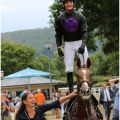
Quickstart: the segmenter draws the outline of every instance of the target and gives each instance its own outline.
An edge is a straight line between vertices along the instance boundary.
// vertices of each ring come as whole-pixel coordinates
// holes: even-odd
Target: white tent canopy
[[[50,74],[50,73],[34,69],[30,68],[26,68],[26,69],[21,70],[17,72],[4,77],[2,81],[1,80],[1,85],[2,89],[11,89],[9,88],[16,89],[16,88],[19,89],[17,88],[23,89],[25,85],[29,85],[29,89],[30,89],[34,86],[45,88],[49,88],[50,86],[51,79],[49,78],[44,78],[46,77],[50,77],[50,75],[54,75],[55,74]],[[63,82],[55,80],[54,80],[53,79],[51,84],[53,85],[58,84]]]
[[[5,79],[1,81],[1,87],[2,89],[6,89],[7,87],[7,89],[11,88],[14,89],[12,88],[17,88],[21,89],[24,88],[25,85],[30,85],[32,89],[34,85],[35,86],[39,86],[43,88],[49,88],[50,83],[50,79],[49,78],[37,77],[33,77],[29,79],[27,78],[19,78],[9,79]],[[55,85],[63,83],[62,81],[59,81],[52,79],[52,85]]]

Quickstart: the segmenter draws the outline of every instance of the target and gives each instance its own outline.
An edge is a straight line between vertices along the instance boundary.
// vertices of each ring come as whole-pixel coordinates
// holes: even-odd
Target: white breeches
[[[78,49],[79,49],[82,43],[82,40],[78,40],[80,41],[65,42],[64,51],[64,58],[66,69],[65,71],[68,72],[73,72],[73,68],[75,56],[75,53],[77,53],[79,57],[81,62],[81,66],[86,65],[87,61],[88,56],[89,57],[87,48],[85,45],[85,50],[83,54],[83,55],[79,53],[78,54]]]

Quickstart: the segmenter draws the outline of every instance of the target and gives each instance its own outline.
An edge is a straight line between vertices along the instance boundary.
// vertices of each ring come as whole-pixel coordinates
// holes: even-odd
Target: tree
[[[32,62],[35,51],[33,48],[26,45],[23,45],[8,41],[2,41],[1,48],[1,69],[5,72],[5,76],[6,75],[13,73],[17,71],[25,68],[29,66],[31,63]]]
[[[63,60],[61,61],[59,56],[56,54],[55,53],[54,59],[52,61],[52,68],[53,66],[52,70],[54,73],[55,75],[56,73],[55,78],[57,79],[61,79],[61,78],[66,76],[65,69],[65,65]]]
[[[91,66],[91,70],[94,76],[95,75],[99,75],[99,71],[100,67],[99,69],[101,63],[103,62],[105,57],[103,53],[101,52],[97,52],[95,53],[90,56],[91,62],[92,63]]]
[[[32,64],[32,67],[36,69],[44,71],[48,71],[49,73],[49,60],[48,56],[44,55],[42,55],[40,56],[35,58]]]
[[[115,76],[119,76],[119,52],[114,52],[108,56],[108,60],[110,61],[110,65],[109,66],[110,66],[108,70],[108,74],[115,75]],[[109,59],[110,59],[110,60]]]
[[[101,52],[98,52],[93,54],[90,56],[91,62],[92,60],[92,65],[91,70],[92,68],[93,75],[111,75],[115,76],[119,75],[119,59],[118,61],[119,57],[117,52],[114,52],[108,55],[106,55]]]
[[[118,37],[119,31],[119,0],[89,0],[91,1],[85,0],[81,0],[83,1],[79,1],[82,6],[83,4],[83,14],[86,16],[89,27],[89,31],[92,32],[94,32],[96,36],[103,36],[103,52],[107,54],[107,53],[111,53],[113,51],[118,51],[119,45],[118,46],[119,41]],[[112,46],[112,47],[109,46],[113,45]]]

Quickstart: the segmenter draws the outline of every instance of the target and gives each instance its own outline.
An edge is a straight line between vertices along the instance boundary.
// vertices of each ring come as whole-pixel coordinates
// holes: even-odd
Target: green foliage
[[[54,5],[50,6],[49,11],[51,12],[50,19],[50,23],[53,27],[53,24],[55,27],[55,22],[57,18],[63,10],[63,5],[61,4],[54,3],[52,4]]]
[[[32,68],[40,70],[49,72],[49,60],[48,56],[42,55],[39,57],[35,58],[32,64]]]
[[[56,54],[53,59],[52,57],[50,62],[48,56],[44,55],[42,55],[36,58],[35,59],[31,65],[32,68],[40,70],[49,72],[49,61],[51,65],[51,73],[56,75],[52,77],[54,77],[54,79],[62,80],[61,79],[62,77],[66,77],[65,68],[64,61],[61,61],[58,55]],[[65,80],[66,81],[64,78],[63,81]]]
[[[52,71],[55,75],[56,73],[55,78],[56,79],[61,79],[61,78],[66,76],[65,69],[64,60],[61,61],[58,55],[56,53],[52,61],[52,67],[53,67]]]
[[[104,76],[96,75],[98,76],[93,76],[92,78],[92,82],[93,86],[98,87],[102,87],[102,84],[105,83],[108,85],[109,85],[109,80],[110,80],[112,76]]]
[[[103,75],[105,76],[98,75],[94,75],[92,78],[92,79],[94,83],[103,82],[109,82],[109,79],[111,79],[111,76],[107,76]]]
[[[24,30],[12,32],[2,33],[1,36],[1,40],[4,41],[7,39],[7,40],[15,42],[22,44],[29,45],[35,49],[36,51],[36,56],[43,54],[47,54],[45,52],[45,43],[50,42],[52,42],[54,46],[55,46],[55,33],[53,28],[42,28],[44,29],[38,28],[40,29]],[[52,51],[53,51],[57,48],[55,47],[54,47]]]
[[[118,52],[114,52],[110,54],[106,56],[106,55],[100,57],[103,59],[99,60],[100,63],[98,65],[97,70],[98,68],[97,73],[99,75],[115,75],[113,76],[119,75],[119,53]],[[94,65],[93,67],[95,67]]]
[[[92,65],[91,63],[91,70],[93,74],[94,75],[98,75],[99,74],[99,70],[100,64],[104,61],[104,57],[105,58],[103,53],[101,52],[97,52],[93,54],[92,53],[90,57]]]
[[[118,37],[119,31],[119,0],[93,0],[87,1],[89,0],[83,0],[81,1],[77,0],[77,1],[83,8],[83,14],[86,16],[89,28],[89,32],[91,33],[92,31],[92,34],[95,33],[94,35],[96,36],[100,36],[103,35],[103,52],[106,53],[111,53],[113,51],[118,51],[119,44],[118,46],[119,41]],[[111,46],[113,47],[110,47]]]
[[[93,73],[93,75],[112,75],[116,76],[119,75],[119,52],[114,52],[108,55],[104,55],[102,52],[99,52],[95,53],[90,56],[92,64],[91,69],[91,70]]]
[[[106,60],[105,63],[107,66],[108,64],[107,74],[114,75],[114,76],[118,76],[119,74],[119,52],[114,52],[108,55]]]
[[[4,41],[6,42],[2,42],[1,47],[1,66],[2,70],[6,73],[4,74],[7,75],[13,73],[17,71],[25,68],[29,66],[30,65],[33,58],[35,52],[33,48],[26,45],[17,44],[9,41]]]

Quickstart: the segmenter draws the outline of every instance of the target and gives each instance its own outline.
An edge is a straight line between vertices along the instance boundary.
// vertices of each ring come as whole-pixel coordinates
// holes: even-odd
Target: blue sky
[[[32,29],[36,28],[40,28],[49,27],[49,18],[50,12],[47,10],[49,10],[49,6],[55,1],[53,0],[2,0],[1,3],[1,32],[9,32],[19,30]]]

